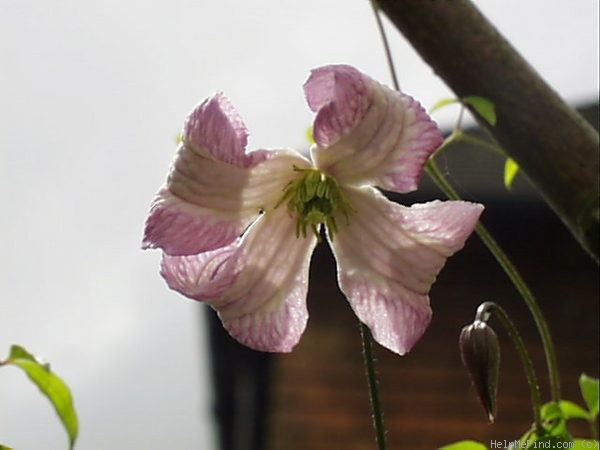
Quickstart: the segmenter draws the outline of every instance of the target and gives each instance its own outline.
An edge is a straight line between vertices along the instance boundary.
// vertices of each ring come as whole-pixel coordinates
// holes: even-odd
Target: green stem
[[[518,271],[498,244],[485,227],[480,222],[476,227],[476,232],[502,268],[524,300],[533,317],[540,334],[545,354],[549,377],[552,399],[557,403],[561,400],[559,374],[556,356],[548,326],[546,321],[533,294],[531,292]],[[443,176],[437,166],[434,159],[430,159],[427,164],[426,169],[428,173],[434,181],[451,200],[461,200],[459,195]]]
[[[507,156],[502,148],[490,142],[472,135],[465,133],[459,128],[455,128],[451,134],[437,152],[443,149],[449,144],[453,142],[458,142],[462,141],[465,142],[482,147],[495,153],[506,158]]]
[[[378,450],[386,450],[387,448],[385,428],[383,418],[383,413],[381,407],[379,396],[377,378],[375,368],[372,344],[372,338],[368,327],[361,322],[360,328],[363,350],[363,355],[368,383],[370,400]]]
[[[531,399],[536,430],[539,433],[542,429],[541,408],[542,406],[539,387],[532,360],[520,335],[516,327],[504,309],[494,302],[487,301],[481,304],[478,308],[475,320],[480,320],[486,323],[492,311],[497,313],[498,317],[513,341],[514,345],[518,352],[524,368],[528,384],[530,389]]]
[[[386,60],[388,64],[388,69],[390,72],[393,84],[396,90],[399,91],[400,89],[398,78],[396,73],[394,64],[388,39],[381,19],[380,10],[376,0],[370,0],[370,2],[376,21],[377,26],[384,48]]]

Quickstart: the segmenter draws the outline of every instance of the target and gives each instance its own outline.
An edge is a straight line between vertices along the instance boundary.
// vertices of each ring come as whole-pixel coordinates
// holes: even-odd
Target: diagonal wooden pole
[[[598,179],[599,145],[598,133],[575,111],[558,96],[469,0],[377,0],[378,5],[424,59],[455,93],[457,97],[475,95],[487,98],[496,106],[497,124],[493,127],[483,120],[479,121],[517,163],[548,203],[561,218],[584,248],[598,261],[599,255],[600,216]]]

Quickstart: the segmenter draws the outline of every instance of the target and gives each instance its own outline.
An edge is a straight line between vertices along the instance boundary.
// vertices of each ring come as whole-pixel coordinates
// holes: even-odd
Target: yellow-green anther
[[[300,172],[300,176],[288,184],[281,199],[276,207],[287,201],[290,214],[296,216],[296,235],[306,237],[309,228],[320,241],[320,224],[326,225],[331,238],[338,231],[335,215],[341,212],[348,221],[353,208],[342,193],[336,180],[314,168],[305,169],[294,167],[295,172]]]
[[[316,193],[317,197],[324,197],[327,190],[327,183],[319,183],[317,186],[317,188]]]

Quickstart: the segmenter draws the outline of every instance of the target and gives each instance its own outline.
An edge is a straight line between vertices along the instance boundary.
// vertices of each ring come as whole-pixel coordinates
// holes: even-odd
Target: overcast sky
[[[73,390],[82,428],[78,449],[99,450],[212,449],[214,440],[210,426],[208,376],[204,359],[204,337],[197,304],[168,291],[158,273],[159,252],[139,251],[143,222],[153,194],[163,182],[184,117],[195,104],[220,89],[237,105],[250,131],[250,147],[305,147],[304,133],[312,118],[300,89],[311,68],[332,63],[350,63],[386,83],[390,81],[368,0],[243,1],[135,0],[0,0],[0,249],[0,358],[4,357],[14,342],[48,359]],[[476,2],[551,85],[572,104],[598,99],[598,0],[481,0]],[[0,442],[21,450],[66,449],[66,437],[50,407],[16,368],[0,369]],[[428,106],[450,94],[399,36],[392,39],[402,88]],[[448,125],[456,110],[437,118]]]

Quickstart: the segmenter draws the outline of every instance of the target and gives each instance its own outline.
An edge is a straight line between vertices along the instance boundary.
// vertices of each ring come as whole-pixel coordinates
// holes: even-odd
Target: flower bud
[[[496,399],[500,359],[500,350],[497,336],[492,328],[486,323],[480,320],[476,320],[471,324],[466,326],[462,329],[459,340],[459,345],[461,354],[461,358],[469,373],[483,407],[491,424],[493,422],[496,414]]]

